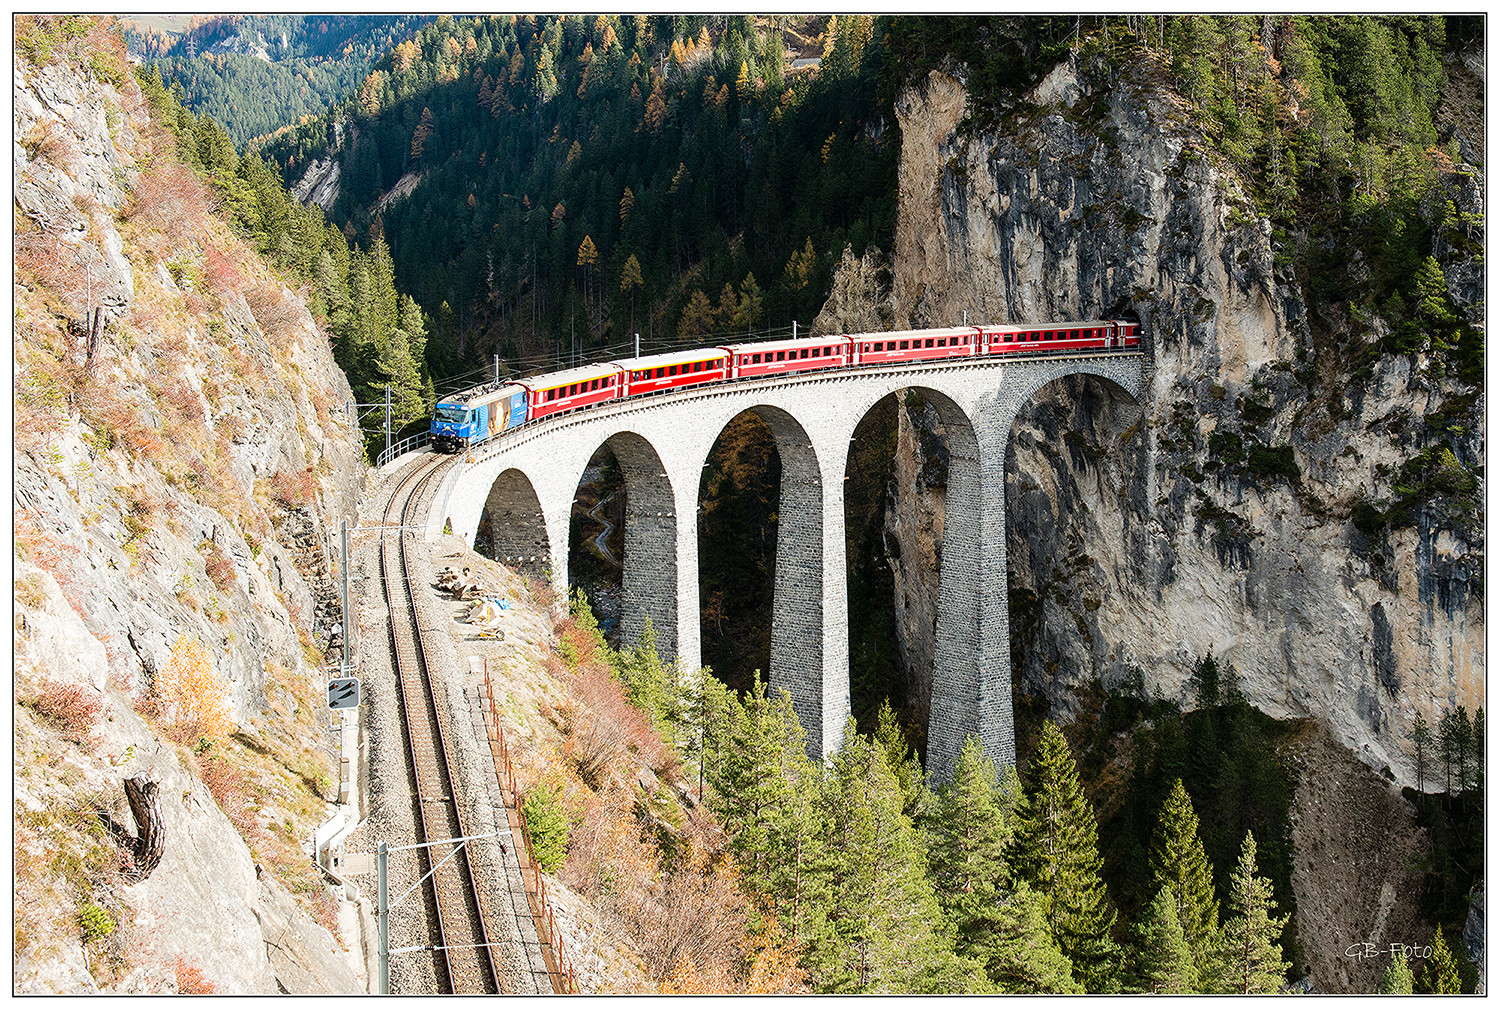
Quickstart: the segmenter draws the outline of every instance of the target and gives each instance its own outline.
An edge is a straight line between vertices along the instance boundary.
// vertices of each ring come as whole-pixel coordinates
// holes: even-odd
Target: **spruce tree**
[[[1417,782],[1417,787],[1419,794],[1423,792],[1426,763],[1431,754],[1432,732],[1422,713],[1418,712],[1410,735],[1413,743],[1416,762]]]
[[[999,774],[977,738],[971,736],[964,743],[951,781],[941,788],[921,820],[928,848],[929,874],[946,918],[956,933],[955,951],[962,958],[980,958],[991,945],[1000,915],[1000,895],[1010,876],[1004,853],[1013,829],[1012,812],[1014,786],[1009,798],[999,783]]]
[[[1219,908],[1214,894],[1213,873],[1199,835],[1199,820],[1181,779],[1176,779],[1162,806],[1152,844],[1150,863],[1153,890],[1166,888],[1173,900],[1175,917],[1192,952],[1196,971],[1203,971],[1217,943]]]
[[[910,817],[915,817],[926,792],[925,776],[915,749],[911,747],[887,697],[882,702],[877,712],[874,738],[876,745],[882,748],[886,756],[888,766],[896,778],[903,796],[903,811]]]
[[[974,955],[982,963],[989,978],[1000,992],[1022,994],[1069,994],[1082,992],[1073,976],[1071,963],[1057,945],[1048,926],[1045,897],[1022,881],[1017,883],[1009,896],[995,907],[982,943],[974,948]]]
[[[1101,874],[1103,863],[1098,847],[1096,818],[1078,782],[1076,764],[1061,731],[1049,719],[1027,772],[1010,854],[1013,871],[1046,898],[1048,926],[1062,951],[1072,963],[1075,978],[1089,992],[1110,992],[1116,984],[1121,954],[1110,935],[1117,916],[1109,901]]]
[[[828,906],[828,927],[824,935],[808,938],[806,961],[823,992],[910,992],[931,988],[935,979],[951,984],[955,960],[940,908],[927,877],[927,864],[916,831],[901,809],[901,792],[880,748],[853,732],[852,721],[841,749],[833,756],[822,796],[823,815],[828,823],[828,865],[835,883]]]
[[[1412,972],[1404,957],[1395,957],[1391,965],[1383,974],[1377,990],[1377,994],[1411,995],[1414,991],[1415,980]]]
[[[1441,924],[1435,930],[1432,943],[1432,954],[1424,963],[1417,979],[1416,992],[1426,994],[1461,994],[1462,986],[1457,964],[1452,952],[1444,939]]]
[[[1191,948],[1178,919],[1176,901],[1169,886],[1164,885],[1158,891],[1135,928],[1135,950],[1131,960],[1131,981],[1134,991],[1157,994],[1182,994],[1196,991],[1197,970]]]
[[[1257,875],[1255,839],[1252,832],[1247,832],[1238,865],[1231,878],[1228,904],[1233,917],[1224,925],[1216,975],[1219,991],[1243,994],[1277,993],[1284,989],[1289,964],[1281,960],[1282,950],[1276,940],[1286,923],[1286,917],[1273,918],[1273,885],[1269,879]]]

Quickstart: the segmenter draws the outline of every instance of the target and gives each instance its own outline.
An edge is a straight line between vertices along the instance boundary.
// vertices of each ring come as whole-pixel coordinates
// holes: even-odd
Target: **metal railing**
[[[389,449],[381,453],[374,464],[378,468],[384,466],[392,460],[408,452],[414,451],[427,443],[430,438],[430,431],[428,432],[421,432],[392,445]]]
[[[555,915],[547,894],[547,882],[532,855],[532,841],[524,813],[521,808],[521,800],[489,672],[487,660],[484,667],[484,683],[487,702],[484,718],[493,763],[516,846],[516,855],[521,867],[523,884],[554,993],[577,993],[574,970],[556,927]]]

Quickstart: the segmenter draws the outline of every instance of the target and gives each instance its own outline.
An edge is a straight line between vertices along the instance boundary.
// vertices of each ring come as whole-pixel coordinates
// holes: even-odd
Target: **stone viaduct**
[[[758,414],[774,435],[782,465],[769,684],[789,691],[816,759],[838,749],[850,712],[843,482],[855,427],[880,399],[901,389],[916,389],[936,408],[946,430],[950,454],[941,563],[927,765],[937,782],[949,779],[964,738],[976,733],[999,763],[1014,763],[1007,582],[1004,460],[1012,424],[1024,404],[1046,384],[1070,374],[1087,374],[1112,383],[1140,402],[1141,354],[1114,352],[1014,360],[913,363],[752,380],[634,399],[528,425],[474,450],[449,473],[427,516],[429,537],[446,525],[472,543],[485,513],[496,556],[567,591],[571,504],[590,458],[601,445],[609,445],[623,470],[626,511],[621,629],[627,642],[636,640],[649,615],[663,656],[690,670],[700,663],[697,513],[701,474],[715,441],[728,422],[746,410]]]

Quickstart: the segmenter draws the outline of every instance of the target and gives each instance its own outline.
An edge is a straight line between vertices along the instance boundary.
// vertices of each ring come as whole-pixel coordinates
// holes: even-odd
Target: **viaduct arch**
[[[1012,424],[1022,407],[1044,386],[1066,375],[1085,374],[1113,383],[1139,402],[1143,387],[1139,352],[1006,360],[923,363],[775,377],[640,398],[538,422],[473,450],[448,474],[426,518],[429,537],[445,527],[473,542],[483,513],[489,516],[488,537],[499,558],[567,592],[571,503],[591,456],[603,444],[612,448],[624,474],[627,515],[621,622],[627,641],[636,638],[649,616],[662,654],[688,670],[700,664],[697,514],[700,475],[714,442],[731,419],[748,410],[763,418],[773,433],[782,461],[770,686],[789,690],[815,758],[837,750],[850,714],[843,480],[850,440],[858,423],[885,395],[916,387],[938,411],[948,432],[950,458],[928,739],[928,768],[939,782],[950,777],[964,738],[975,733],[998,763],[1014,763],[1006,557],[1005,456]]]

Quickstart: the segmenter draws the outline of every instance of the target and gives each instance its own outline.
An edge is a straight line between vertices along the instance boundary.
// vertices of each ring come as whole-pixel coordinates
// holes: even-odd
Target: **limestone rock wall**
[[[350,389],[306,308],[208,208],[204,187],[179,164],[123,66],[112,74],[103,34],[38,66],[18,52],[14,80],[13,194],[16,208],[14,511],[17,920],[17,992],[163,992],[210,985],[223,993],[363,989],[340,942],[308,913],[326,901],[301,843],[329,810],[329,770],[311,703],[323,691],[323,661],[337,654],[337,613],[325,550],[340,517],[354,518],[367,470],[358,429],[343,416]],[[183,638],[202,646],[204,684],[221,684],[234,737],[206,747],[179,731],[184,715],[161,697],[162,675]],[[121,784],[134,775],[158,781],[166,839],[163,862],[143,881],[123,875],[137,829]],[[258,778],[258,754],[287,765]]]
[[[1383,357],[1363,383],[1325,372],[1308,335],[1301,291],[1277,261],[1269,222],[1259,219],[1233,174],[1219,165],[1175,98],[1148,83],[1091,84],[1073,63],[1063,63],[995,133],[960,129],[966,95],[962,80],[939,72],[897,98],[903,141],[892,289],[896,327],[979,321],[1098,318],[1134,312],[1143,324],[1149,376],[1143,412],[1109,384],[1073,378],[1046,388],[1016,424],[1007,465],[1013,639],[1021,686],[1066,713],[1079,688],[1096,679],[1195,704],[1186,687],[1192,666],[1207,652],[1232,669],[1249,700],[1274,717],[1315,716],[1372,767],[1414,786],[1417,772],[1405,742],[1418,712],[1434,725],[1448,707],[1483,705],[1482,534],[1437,508],[1419,509],[1416,524],[1368,539],[1349,518],[1360,501],[1391,496],[1393,476],[1424,442],[1420,420],[1462,389],[1430,375],[1421,357]],[[1478,427],[1457,438],[1457,454],[1470,466],[1483,462]],[[935,503],[898,501],[892,515],[920,515]],[[914,628],[907,652],[920,651],[921,628]],[[926,493],[909,479],[897,495]],[[916,543],[908,538],[893,553],[906,558]]]

